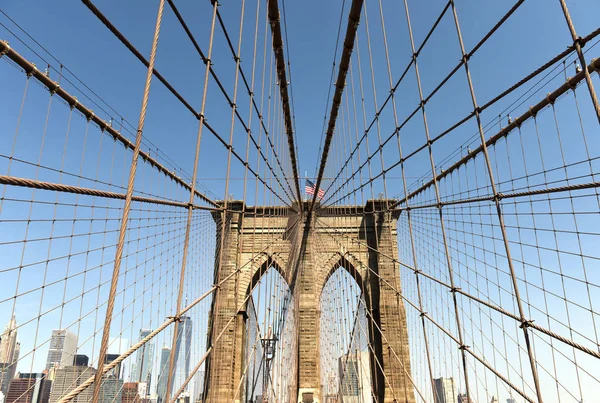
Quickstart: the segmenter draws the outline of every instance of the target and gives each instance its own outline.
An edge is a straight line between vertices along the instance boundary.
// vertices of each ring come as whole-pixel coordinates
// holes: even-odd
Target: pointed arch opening
[[[240,392],[238,396],[243,397],[242,402],[271,401],[290,401],[295,397],[292,392],[295,388],[296,344],[295,332],[296,326],[294,319],[295,307],[291,292],[285,277],[285,273],[277,261],[271,256],[267,256],[253,274],[248,286],[244,335],[244,357],[243,384],[239,385]]]
[[[367,313],[367,304],[368,298],[365,294],[366,288],[363,279],[356,267],[343,255],[337,261],[326,274],[320,296],[320,353],[321,385],[325,401],[336,399],[340,401],[352,401],[364,403],[369,403],[373,402],[374,389],[372,380],[371,359]]]

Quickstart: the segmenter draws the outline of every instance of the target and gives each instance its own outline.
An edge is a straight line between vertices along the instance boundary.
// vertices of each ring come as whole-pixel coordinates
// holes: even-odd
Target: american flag
[[[308,194],[314,195],[316,186],[313,182],[307,179],[306,178],[305,191]],[[317,195],[320,200],[324,197],[325,192],[323,189],[319,188],[318,193]]]

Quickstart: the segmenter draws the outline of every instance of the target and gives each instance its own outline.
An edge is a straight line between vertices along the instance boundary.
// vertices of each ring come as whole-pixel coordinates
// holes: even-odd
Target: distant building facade
[[[106,375],[116,377],[114,378],[120,379],[121,377],[121,362],[114,367],[114,368],[109,371]],[[119,354],[106,354],[104,364],[109,364],[120,356]]]
[[[434,399],[434,403],[454,403],[456,394],[454,380],[451,376],[451,378],[440,378],[434,379],[435,392]]]
[[[11,380],[9,386],[7,395],[5,397],[5,403],[48,403],[50,396],[52,382],[45,377],[46,374],[40,373],[20,373],[18,377]]]
[[[338,359],[339,395],[343,402],[352,403],[368,403],[372,402],[370,375],[369,351],[355,351],[343,356]],[[330,391],[329,395],[334,395]]]
[[[74,360],[74,366],[78,366],[87,367],[89,363],[89,359],[87,355],[77,354],[76,353]]]
[[[161,351],[161,356],[160,363],[158,380],[157,385],[157,403],[165,403],[165,394],[166,392],[169,368],[169,361],[170,357],[171,349],[167,347],[163,347]]]
[[[99,399],[98,402],[101,403],[112,403],[121,402],[122,398],[123,380],[118,378],[112,374],[102,378],[102,383],[100,389]],[[93,389],[92,387],[87,389]]]
[[[466,393],[464,394],[458,394],[458,398],[457,399],[458,403],[470,403],[468,397]]]
[[[174,377],[172,383],[172,389],[176,390],[187,378],[189,376],[191,359],[192,331],[193,326],[191,318],[188,316],[182,316],[179,324],[175,350]]]
[[[154,356],[154,342],[150,341],[142,346],[137,352],[137,356],[133,381],[139,383],[141,382],[147,384],[147,394],[151,394],[152,380],[152,371]],[[140,332],[140,340],[141,340],[148,336],[153,331],[148,329],[142,329]]]
[[[77,348],[78,340],[77,335],[67,330],[53,330],[52,332],[45,369],[48,370],[55,366],[60,368],[74,365],[74,360]]]
[[[17,324],[14,314],[6,326],[4,331],[0,337],[0,390],[5,398],[6,397],[9,389],[10,380],[14,378],[20,351],[20,345],[17,339]]]
[[[50,403],[56,403],[63,396],[84,382],[90,377],[95,375],[97,369],[87,366],[65,366],[67,367],[57,369],[55,375],[50,396]],[[72,403],[86,403],[92,400],[93,391],[93,387],[89,387],[84,390],[72,400]]]
[[[146,384],[142,382],[128,382],[123,384],[123,389],[121,403],[143,403],[147,401],[146,396],[148,393]]]

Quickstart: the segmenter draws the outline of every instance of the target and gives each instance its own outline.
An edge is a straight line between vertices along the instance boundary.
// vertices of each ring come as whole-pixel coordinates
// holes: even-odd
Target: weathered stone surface
[[[223,282],[214,296],[209,334],[209,345],[212,349],[207,368],[206,402],[231,402],[241,386],[235,401],[242,401],[244,361],[245,309],[252,288],[269,267],[276,267],[293,290],[296,306],[298,341],[297,384],[294,388],[301,403],[303,393],[312,393],[315,402],[323,402],[323,396],[320,383],[320,294],[327,280],[339,266],[345,268],[354,278],[365,295],[369,321],[368,336],[372,347],[371,360],[372,377],[377,401],[411,403],[415,401],[410,378],[410,363],[404,306],[399,294],[401,288],[397,258],[396,216],[389,212],[384,212],[387,200],[368,201],[365,206],[350,206],[319,209],[308,230],[305,215],[283,207],[248,207],[239,202],[230,202],[224,225],[220,213],[213,214],[218,228],[224,227],[223,238],[219,229],[217,236],[217,246],[222,245],[215,264],[217,282]]]

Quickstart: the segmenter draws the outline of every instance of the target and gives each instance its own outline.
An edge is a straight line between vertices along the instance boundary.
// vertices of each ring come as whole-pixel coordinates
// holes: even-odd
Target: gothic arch
[[[345,269],[356,282],[362,293],[368,293],[368,289],[366,275],[362,274],[357,267],[366,267],[365,265],[358,261],[348,253],[343,254],[337,251],[329,260],[335,262],[327,268],[325,268],[325,274],[319,285],[319,299],[320,299],[325,286],[333,274],[339,269]]]
[[[276,258],[271,254],[263,252],[260,260],[258,265],[251,265],[251,275],[245,295],[247,297],[252,291],[258,283],[264,274],[271,268],[275,269],[281,276],[289,288],[289,282],[285,272],[280,264]]]

